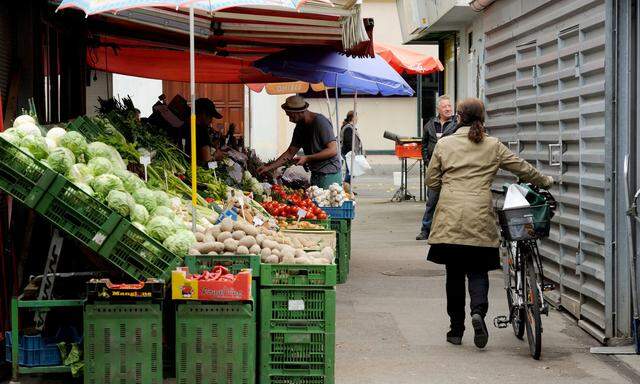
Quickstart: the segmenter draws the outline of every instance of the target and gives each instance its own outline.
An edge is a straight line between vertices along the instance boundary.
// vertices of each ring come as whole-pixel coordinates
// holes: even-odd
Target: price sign
[[[238,196],[237,199],[238,202],[241,207],[244,206],[244,196]]]
[[[217,167],[218,166],[216,161],[210,161],[212,162],[208,162],[208,169],[216,169]]]
[[[298,219],[302,219],[307,216],[307,211],[301,208],[299,208],[297,212]]]
[[[140,164],[144,165],[145,166],[149,165],[151,162],[151,157],[148,155],[142,155],[139,160]]]
[[[253,222],[254,225],[258,227],[263,225],[264,223],[264,221],[259,217],[254,217]]]
[[[288,303],[288,310],[291,311],[304,311],[305,309],[305,302],[302,300],[289,300]]]

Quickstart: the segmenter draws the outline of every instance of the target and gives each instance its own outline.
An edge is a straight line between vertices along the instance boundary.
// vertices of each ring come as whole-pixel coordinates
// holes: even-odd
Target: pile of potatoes
[[[333,264],[334,260],[334,250],[330,247],[326,247],[318,252],[305,252],[304,248],[310,245],[308,241],[287,237],[267,227],[257,227],[245,221],[240,220],[236,221],[226,217],[220,224],[211,226],[202,232],[195,233],[197,242],[189,251],[190,255],[206,254],[213,255],[260,255],[262,263],[279,264],[296,264],[319,265]]]

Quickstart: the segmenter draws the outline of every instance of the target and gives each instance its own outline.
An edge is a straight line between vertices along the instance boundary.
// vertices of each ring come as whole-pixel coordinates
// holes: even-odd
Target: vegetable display
[[[281,201],[274,200],[262,203],[262,206],[272,215],[276,217],[280,217],[292,219],[297,219],[300,211],[300,214],[304,213],[303,218],[312,220],[317,219],[322,220],[327,219],[327,214],[315,204],[310,198],[306,197],[299,192],[290,193],[286,193],[284,189],[278,185],[274,185],[272,188],[272,193],[275,198]]]
[[[323,189],[316,186],[311,186],[307,191],[307,196],[312,199],[321,207],[338,207],[342,206],[343,202],[349,200],[349,195],[344,191],[343,187],[336,183],[330,185],[328,190]]]

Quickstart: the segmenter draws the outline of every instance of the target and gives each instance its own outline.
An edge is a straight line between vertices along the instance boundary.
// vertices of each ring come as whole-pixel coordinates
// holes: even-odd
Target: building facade
[[[445,88],[458,99],[471,96],[484,99],[487,111],[487,128],[491,134],[498,137],[513,151],[559,182],[552,192],[559,202],[550,237],[540,245],[546,276],[557,288],[547,293],[547,299],[573,315],[581,327],[602,342],[631,336],[633,288],[631,282],[638,272],[629,267],[636,251],[630,234],[636,231],[635,224],[629,224],[625,212],[638,185],[635,143],[635,104],[629,101],[635,99],[635,84],[637,41],[632,33],[637,17],[634,1],[594,0],[511,0],[438,1],[398,0],[399,14],[414,15],[403,22],[404,43],[437,42],[441,51],[454,52],[453,61],[445,55]],[[623,58],[628,72],[617,71],[618,57]],[[500,181],[514,181],[509,175],[500,174]],[[629,74],[629,79],[617,80],[620,73]],[[619,30],[617,25],[628,26],[628,30]]]

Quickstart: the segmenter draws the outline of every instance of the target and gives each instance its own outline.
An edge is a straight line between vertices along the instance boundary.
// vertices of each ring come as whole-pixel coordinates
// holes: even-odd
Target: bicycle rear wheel
[[[541,302],[541,298],[539,294],[538,285],[537,271],[534,265],[533,259],[533,255],[530,254],[530,248],[524,256],[526,261],[524,277],[525,283],[524,287],[525,301],[525,310],[526,314],[525,319],[527,338],[529,344],[531,356],[536,360],[540,359],[542,342],[541,340],[542,334],[542,328],[540,312]]]
[[[510,250],[507,250],[507,268],[504,270],[506,282],[506,292],[511,323],[514,334],[518,339],[523,340],[525,329],[524,323],[526,315],[524,309],[518,306],[514,306],[514,298],[517,298],[518,293],[517,290],[517,264],[513,257],[514,253]]]

